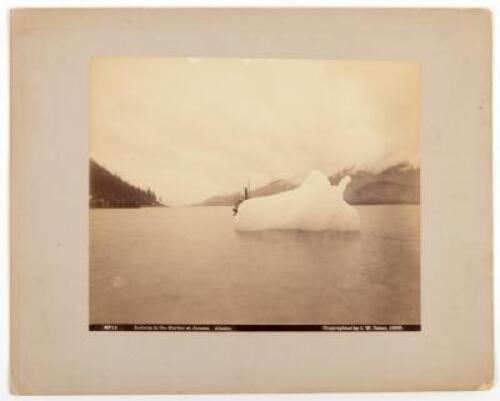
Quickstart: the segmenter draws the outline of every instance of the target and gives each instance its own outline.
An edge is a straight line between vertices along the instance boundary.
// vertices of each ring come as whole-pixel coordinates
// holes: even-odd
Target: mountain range
[[[404,163],[399,163],[379,171],[346,169],[328,177],[329,181],[334,185],[338,184],[343,177],[350,175],[352,180],[345,190],[344,199],[350,204],[356,205],[369,204],[420,204],[420,168]],[[251,198],[271,195],[295,189],[298,185],[291,180],[279,179],[251,191]],[[199,206],[229,206],[234,204],[235,200],[243,198],[242,192],[234,192],[229,194],[216,195],[203,201]]]

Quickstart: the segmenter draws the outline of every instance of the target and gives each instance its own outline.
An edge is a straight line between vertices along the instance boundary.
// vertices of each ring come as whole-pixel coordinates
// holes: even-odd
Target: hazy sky
[[[241,59],[145,58],[99,58],[91,60],[91,157],[108,169],[136,185],[154,190],[167,204],[184,204],[198,202],[217,194],[229,193],[242,188],[248,178],[254,188],[279,178],[299,178],[312,169],[319,169],[328,175],[347,167],[370,168],[394,160],[419,161],[419,121],[420,117],[419,66],[412,62],[323,61],[309,60]]]

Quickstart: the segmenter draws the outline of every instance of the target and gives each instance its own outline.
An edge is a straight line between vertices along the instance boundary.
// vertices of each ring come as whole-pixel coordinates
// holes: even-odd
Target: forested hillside
[[[162,206],[154,192],[149,189],[145,190],[131,184],[127,182],[117,175],[110,172],[92,159],[90,161],[90,187],[89,206],[92,208],[106,207],[104,208],[123,208],[147,206]]]

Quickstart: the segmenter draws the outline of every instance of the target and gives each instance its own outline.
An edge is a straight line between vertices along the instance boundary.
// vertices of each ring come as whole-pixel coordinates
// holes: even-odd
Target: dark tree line
[[[130,207],[153,206],[162,206],[157,198],[155,193],[149,189],[145,190],[131,184],[127,182],[117,175],[112,173],[91,159],[90,162],[90,200],[89,198],[90,207]]]

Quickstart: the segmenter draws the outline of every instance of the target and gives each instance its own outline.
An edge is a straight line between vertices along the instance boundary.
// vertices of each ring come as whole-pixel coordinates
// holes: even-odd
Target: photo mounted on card
[[[17,394],[127,394],[457,390],[490,388],[493,375],[491,124],[491,14],[482,9],[216,9],[18,9],[11,13],[11,390]]]
[[[90,330],[209,330],[282,331],[325,330],[360,331],[375,330],[420,330],[420,71],[418,62],[224,58],[118,58],[93,57],[90,74],[90,269]]]

